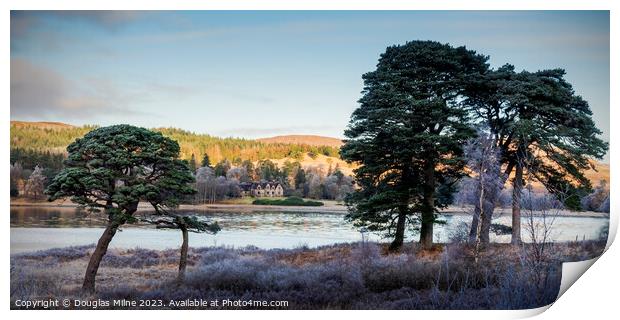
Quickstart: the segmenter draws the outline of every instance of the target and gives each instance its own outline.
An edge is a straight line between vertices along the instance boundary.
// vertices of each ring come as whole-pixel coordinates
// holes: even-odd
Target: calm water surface
[[[350,223],[344,221],[344,214],[336,213],[257,212],[242,213],[228,212],[217,212],[201,213],[186,211],[185,213],[197,214],[219,223],[223,230],[216,235],[190,233],[190,246],[198,247],[207,246],[222,246],[241,247],[252,245],[261,248],[292,248],[305,245],[311,247],[340,243],[361,241],[361,233]],[[101,215],[91,214],[71,208],[12,207],[10,214],[11,232],[11,254],[53,248],[96,243],[103,230],[105,222]],[[110,246],[117,248],[131,248],[138,247],[152,249],[178,248],[182,237],[178,230],[157,230],[148,225],[130,225],[123,227],[115,236]],[[554,241],[565,241],[579,239],[597,239],[601,228],[608,225],[608,218],[574,217],[557,217],[553,224],[552,237]],[[435,227],[434,239],[438,242],[446,242],[462,222],[470,222],[472,217],[464,215],[442,215],[446,223]],[[492,233],[492,241],[509,242],[510,235],[497,236]],[[494,223],[510,225],[510,218],[506,216],[493,220]],[[386,241],[374,234],[365,234],[373,241]],[[417,239],[416,231],[409,231],[409,239]],[[536,218],[537,223],[541,223],[541,218]]]

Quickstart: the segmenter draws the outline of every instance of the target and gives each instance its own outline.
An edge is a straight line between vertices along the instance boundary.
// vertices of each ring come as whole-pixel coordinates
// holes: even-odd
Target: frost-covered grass
[[[226,248],[192,248],[189,253],[189,264],[185,284],[175,284],[178,250],[159,251],[142,249],[122,250],[110,250],[103,261],[97,279],[97,292],[92,296],[85,295],[79,290],[92,246],[72,247],[11,256],[11,306],[15,300],[56,298],[61,299],[162,299],[167,304],[169,300],[200,299],[284,300],[288,301],[288,309],[507,309],[539,307],[553,302],[558,292],[561,275],[561,262],[587,259],[602,253],[605,242],[587,242],[554,244],[546,261],[532,269],[527,254],[527,247],[517,248],[501,244],[493,244],[484,251],[478,265],[473,260],[470,247],[463,244],[438,246],[430,250],[421,250],[414,244],[406,244],[400,253],[387,253],[383,245],[372,243],[341,244],[313,249],[304,248],[263,250],[253,247],[236,249]]]

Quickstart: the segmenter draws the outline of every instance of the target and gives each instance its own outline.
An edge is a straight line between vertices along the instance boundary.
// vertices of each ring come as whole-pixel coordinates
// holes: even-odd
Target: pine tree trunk
[[[521,244],[521,196],[523,185],[523,166],[520,160],[516,163],[515,176],[513,182],[512,210],[512,229],[511,244]]]
[[[432,247],[433,241],[433,224],[432,219],[431,222],[425,221],[425,220],[429,219],[427,214],[423,213],[421,228],[420,235],[420,242],[423,248],[428,249]],[[433,219],[433,217],[429,218]]]
[[[435,189],[435,177],[434,172],[435,168],[435,164],[429,161],[425,170],[425,178],[424,205],[422,209],[422,214],[420,236],[420,244],[426,249],[431,248],[433,243],[433,228],[435,217],[435,203],[434,199]]]
[[[90,258],[85,275],[82,290],[89,293],[93,293],[95,290],[95,281],[99,266],[103,258],[107,251],[108,247],[119,227],[126,222],[126,218],[110,217],[108,224],[104,232],[100,238],[94,251]],[[134,203],[125,209],[125,215],[131,215],[137,211],[138,203]],[[111,201],[108,201],[108,208],[111,208]]]
[[[179,264],[179,267],[177,279],[178,283],[183,283],[185,279],[185,273],[187,264],[188,248],[188,231],[186,226],[181,224],[180,228],[182,232],[182,236],[183,240],[181,248]]]
[[[95,280],[98,270],[100,263],[102,259],[106,253],[109,245],[115,234],[117,230],[121,223],[114,221],[110,221],[104,232],[100,238],[94,251],[90,258],[87,268],[82,288],[82,290],[89,293],[93,293],[95,290]]]
[[[394,239],[389,248],[390,251],[395,251],[401,248],[404,242],[404,236],[406,221],[406,213],[401,210],[398,216],[396,230]]]

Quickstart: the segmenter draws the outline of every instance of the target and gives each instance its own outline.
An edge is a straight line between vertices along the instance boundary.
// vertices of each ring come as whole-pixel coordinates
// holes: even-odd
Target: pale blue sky
[[[401,44],[409,40],[434,40],[467,47],[490,56],[491,65],[496,67],[508,62],[520,69],[534,70],[562,67],[577,93],[589,101],[597,125],[604,132],[603,139],[609,141],[609,12],[546,12],[524,11],[502,12],[414,11],[351,11],[329,12],[312,11],[130,12],[79,12],[11,12],[11,119],[59,121],[75,124],[99,124],[128,123],[148,127],[173,126],[201,133],[252,138],[283,134],[315,134],[340,137],[359,98],[362,87],[361,75],[374,69],[378,58],[388,45]]]

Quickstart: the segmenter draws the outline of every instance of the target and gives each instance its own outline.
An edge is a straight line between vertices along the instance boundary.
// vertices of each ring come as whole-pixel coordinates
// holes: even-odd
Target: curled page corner
[[[609,226],[608,237],[605,249],[599,256],[592,259],[574,262],[564,262],[562,265],[562,277],[560,287],[556,301],[598,260],[609,248],[613,242],[617,233],[618,223],[618,218],[616,215],[610,214],[609,219]]]
[[[574,262],[566,262],[562,264],[562,276],[561,280],[560,287],[556,301],[594,264],[600,257],[600,256],[589,260]]]
[[[545,306],[540,307],[531,309],[517,310],[516,310],[510,314],[507,318],[508,319],[520,319],[529,318],[540,315],[541,314],[548,310],[552,305],[552,303]]]

